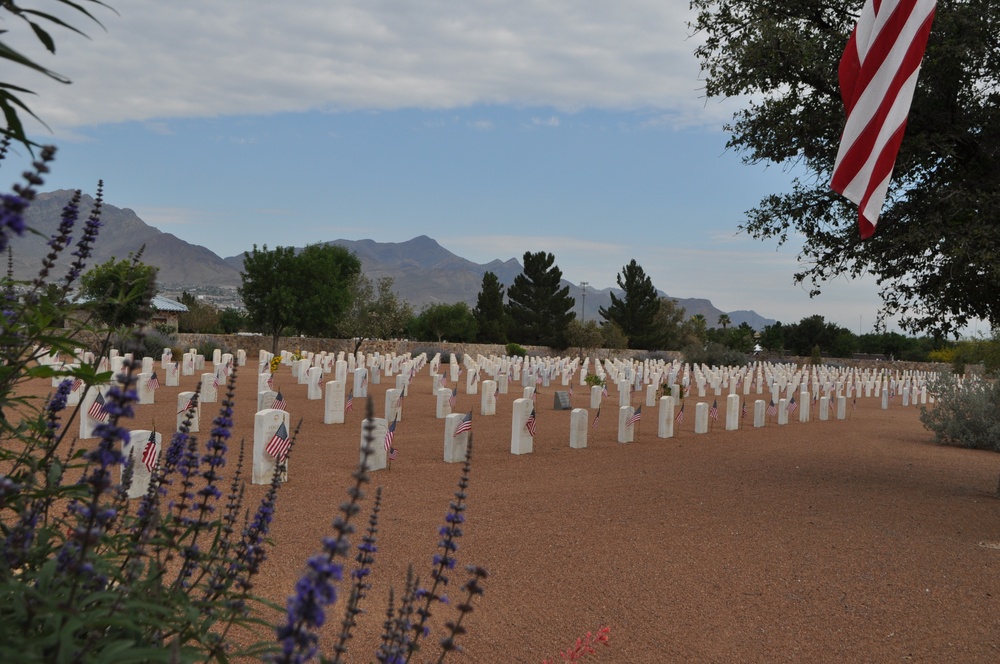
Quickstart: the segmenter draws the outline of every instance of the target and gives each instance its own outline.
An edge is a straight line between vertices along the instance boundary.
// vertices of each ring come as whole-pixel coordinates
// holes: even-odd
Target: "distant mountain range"
[[[478,264],[453,254],[429,237],[422,235],[401,243],[382,243],[371,240],[335,240],[329,243],[342,246],[355,253],[362,262],[363,271],[371,278],[392,277],[397,294],[418,311],[427,304],[464,302],[474,307],[485,272],[493,272],[504,286],[509,286],[523,269],[517,259]],[[115,258],[121,259],[145,245],[142,261],[159,268],[158,279],[162,290],[172,292],[210,288],[234,290],[241,282],[243,254],[223,259],[204,247],[192,244],[147,224],[130,209],[105,204],[102,215],[102,231],[89,264],[93,265]],[[47,240],[58,228],[61,212],[72,195],[67,189],[37,195],[25,218],[28,226],[40,232],[42,236],[30,235],[14,243],[13,270],[16,278],[29,279],[35,275],[41,260],[48,252]],[[688,316],[703,314],[710,327],[715,326],[720,315],[727,312],[734,326],[746,322],[757,329],[775,321],[750,310],[723,312],[705,298],[674,298]],[[599,308],[609,306],[611,292],[621,295],[620,289],[594,289],[588,287],[585,298],[587,320],[599,318]],[[92,197],[84,196],[81,205],[81,227],[93,204]],[[563,285],[569,285],[580,314],[581,287],[564,280]]]

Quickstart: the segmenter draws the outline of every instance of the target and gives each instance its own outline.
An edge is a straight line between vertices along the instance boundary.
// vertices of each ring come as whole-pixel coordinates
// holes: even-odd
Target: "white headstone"
[[[395,389],[388,389],[385,394],[385,407],[384,411],[387,422],[402,421],[403,417],[403,406],[402,391]]]
[[[695,409],[695,423],[694,432],[697,434],[704,434],[708,432],[709,428],[708,424],[709,406],[706,402],[697,402]]]
[[[218,401],[217,393],[218,391],[215,385],[215,373],[203,373],[201,376],[201,403],[214,403]]]
[[[365,470],[370,472],[387,468],[387,453],[384,443],[389,424],[382,418],[375,418],[370,421],[366,420],[362,422],[360,444],[359,449],[360,461],[364,462]],[[366,426],[374,426],[371,434],[373,438],[369,446],[366,460],[364,451],[366,446],[365,435]]]
[[[447,463],[452,463],[465,461],[467,449],[470,432],[464,432],[456,436],[454,433],[467,415],[460,413],[449,414],[445,419],[444,436],[444,461]]]
[[[534,409],[534,404],[532,399],[517,399],[513,402],[512,413],[511,453],[516,455],[532,453],[533,449],[533,437],[527,428],[526,423],[530,415]]]
[[[136,430],[131,432],[129,440],[123,444],[122,453],[126,464],[132,467],[132,478],[127,494],[130,499],[140,498],[148,492],[152,472],[144,459],[150,458],[150,464],[154,470],[159,460],[162,443],[162,435],[148,430]],[[124,478],[126,465],[121,465],[120,470],[120,477]]]
[[[570,422],[570,447],[574,449],[583,449],[587,447],[589,426],[588,423],[588,410],[580,408],[576,408],[571,411]]]
[[[178,430],[187,418],[190,402],[195,397],[196,393],[192,391],[184,391],[177,394],[177,407],[176,426]],[[190,409],[192,413],[191,419],[189,423],[189,432],[194,433],[199,432],[200,410],[200,404]]]
[[[659,438],[669,438],[673,437],[673,429],[675,413],[675,401],[673,396],[664,396],[659,399],[658,420],[658,432],[657,434]]]
[[[727,396],[726,403],[726,430],[730,431],[739,429],[741,415],[740,406],[740,395],[733,393]]]
[[[289,415],[286,411],[274,409],[266,409],[256,412],[254,422],[254,438],[252,480],[252,484],[270,484],[278,467],[278,461],[265,452],[267,446],[279,429],[283,425],[290,436]],[[287,481],[287,462],[281,481]]]
[[[142,405],[154,404],[154,394],[155,390],[151,384],[152,372],[143,372],[138,374],[137,379],[136,388],[138,395],[138,403]]]
[[[629,443],[633,442],[635,425],[628,425],[628,421],[635,412],[635,408],[628,406],[623,406],[618,408],[618,437],[617,439],[619,443]]]
[[[481,415],[486,416],[491,416],[496,414],[496,400],[497,382],[490,380],[484,380],[482,383],[481,406]]]
[[[343,382],[334,380],[326,382],[324,409],[324,424],[339,424],[345,422],[345,409],[346,405],[345,396],[345,386]]]

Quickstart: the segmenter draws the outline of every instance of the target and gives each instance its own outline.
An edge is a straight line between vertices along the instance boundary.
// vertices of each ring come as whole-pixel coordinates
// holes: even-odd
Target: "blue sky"
[[[835,281],[816,299],[792,283],[797,247],[758,242],[738,232],[744,213],[768,193],[786,190],[791,176],[781,168],[746,167],[726,146],[722,126],[739,104],[704,100],[686,0],[620,0],[614,4],[577,0],[469,0],[459,3],[425,0],[176,1],[111,0],[117,13],[95,10],[107,30],[83,25],[91,40],[58,33],[55,58],[24,39],[13,43],[74,81],[67,87],[28,73],[9,80],[38,92],[30,104],[52,130],[32,127],[37,140],[60,146],[47,188],[81,188],[88,193],[103,178],[107,203],[135,210],[147,223],[227,257],[259,244],[296,246],[341,238],[399,242],[424,234],[463,257],[482,263],[550,250],[568,280],[612,287],[622,266],[635,257],[660,289],[675,297],[705,297],[724,310],[749,309],[787,323],[817,313],[855,331],[870,331],[879,301],[874,281]],[[3,169],[10,181],[23,164],[17,154]]]

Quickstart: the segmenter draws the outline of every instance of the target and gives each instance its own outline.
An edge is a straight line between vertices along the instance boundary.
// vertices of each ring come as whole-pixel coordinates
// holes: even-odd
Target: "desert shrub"
[[[692,364],[705,364],[711,366],[739,366],[748,363],[747,355],[739,351],[729,348],[722,344],[711,342],[705,345],[692,344],[681,350],[686,362]]]
[[[525,348],[518,344],[513,342],[506,343],[506,354],[513,357],[514,356],[524,357],[528,354]]]
[[[222,344],[215,340],[210,338],[206,338],[199,341],[196,346],[196,352],[201,355],[210,360],[212,357],[215,350],[219,350],[224,353],[227,352]]]
[[[1000,380],[970,380],[961,384],[953,374],[942,374],[929,383],[928,393],[934,396],[934,405],[920,405],[920,419],[924,426],[934,433],[936,442],[940,444],[955,445],[972,448],[1000,451]]]

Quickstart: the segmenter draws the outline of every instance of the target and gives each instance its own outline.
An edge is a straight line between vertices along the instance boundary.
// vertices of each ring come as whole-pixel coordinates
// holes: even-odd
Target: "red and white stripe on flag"
[[[833,172],[831,187],[859,206],[860,235],[864,240],[873,234],[887,193],[892,172],[903,135],[920,65],[926,47],[937,0],[866,0],[857,24],[849,40],[839,67],[839,79],[847,118]]]

